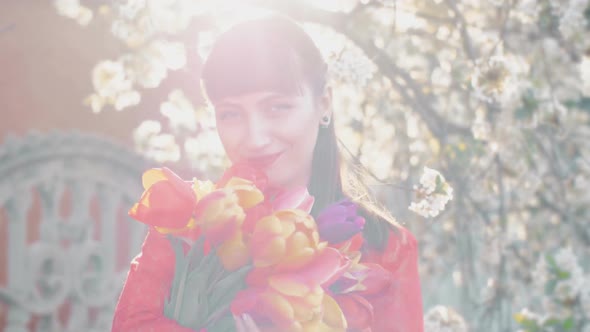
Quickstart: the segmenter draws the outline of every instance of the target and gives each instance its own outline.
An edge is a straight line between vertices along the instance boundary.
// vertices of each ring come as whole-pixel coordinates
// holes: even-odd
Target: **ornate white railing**
[[[146,230],[138,222],[129,222],[126,211],[141,194],[141,174],[147,166],[147,162],[129,150],[103,138],[81,133],[53,133],[48,134],[32,134],[22,138],[8,138],[0,147],[0,221],[7,220],[7,243],[0,243],[0,250],[7,250],[7,266],[2,267],[6,273],[6,285],[0,285],[0,301],[9,305],[5,326],[0,329],[9,332],[28,331],[27,325],[34,319],[37,331],[109,331],[114,307],[129,265],[118,266],[117,261],[129,262],[138,252]],[[63,211],[63,199],[69,197],[69,213]],[[39,220],[31,223],[31,212],[38,209]],[[68,303],[69,312],[63,323],[63,309],[64,303]],[[31,233],[37,240],[31,242]]]

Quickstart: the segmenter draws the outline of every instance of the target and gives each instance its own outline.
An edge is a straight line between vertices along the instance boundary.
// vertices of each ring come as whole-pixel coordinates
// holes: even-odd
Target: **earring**
[[[329,115],[324,115],[326,116],[323,116],[320,122],[321,127],[323,128],[327,128],[329,125],[331,121],[331,119]]]

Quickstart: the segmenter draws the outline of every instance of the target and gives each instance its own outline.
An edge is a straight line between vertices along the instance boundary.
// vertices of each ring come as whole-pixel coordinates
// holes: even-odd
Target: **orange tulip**
[[[327,246],[327,243],[320,243],[316,225],[312,217],[306,213],[300,210],[284,210],[276,212],[269,216],[263,218],[256,223],[249,243],[250,251],[252,255],[255,267],[262,267],[274,265],[284,269],[295,269],[304,265],[309,262],[317,251]]]
[[[195,209],[196,199],[196,195],[190,183],[183,180],[167,168],[154,168],[145,172],[142,177],[142,182],[145,190],[140,199],[129,211],[129,215],[133,218],[148,225],[156,227],[163,231],[169,230],[174,231],[189,229],[195,226],[194,222],[191,218]]]
[[[203,197],[197,204],[195,214],[196,223],[201,227],[205,236],[212,244],[216,246],[231,239],[236,240],[236,234],[241,231],[242,224],[245,217],[244,209],[252,207],[260,203],[263,199],[263,195],[251,182],[237,178],[232,178],[225,185],[225,187],[217,189]]]
[[[250,257],[247,248],[246,244],[244,242],[243,235],[241,231],[236,231],[233,236],[221,244],[217,250],[217,254],[219,257],[225,269],[229,271],[234,271],[245,265],[250,262]]]
[[[247,313],[253,316],[259,323],[279,327],[281,331],[340,331],[342,323],[340,319],[341,313],[333,303],[325,299],[325,295],[322,285],[343,273],[350,263],[348,259],[335,249],[326,247],[316,253],[310,262],[296,270],[290,270],[281,269],[278,265],[256,268],[249,273],[246,279],[249,288],[238,295],[232,304],[232,312],[236,314]]]

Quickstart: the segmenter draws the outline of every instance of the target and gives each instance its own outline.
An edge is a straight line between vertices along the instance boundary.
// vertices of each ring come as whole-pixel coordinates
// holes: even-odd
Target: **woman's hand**
[[[260,330],[250,315],[246,314],[242,314],[241,316],[234,316],[234,318],[236,322],[236,331],[239,332],[260,332]]]

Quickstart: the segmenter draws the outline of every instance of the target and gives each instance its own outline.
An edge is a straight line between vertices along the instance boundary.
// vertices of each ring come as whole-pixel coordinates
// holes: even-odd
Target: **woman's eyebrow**
[[[297,95],[293,95],[281,93],[269,93],[269,94],[261,98],[258,102],[258,104],[264,104],[277,99],[293,99],[297,97]]]
[[[214,104],[213,106],[216,108],[222,107],[235,108],[241,108],[241,104],[237,102],[225,101],[221,101],[219,102]]]

